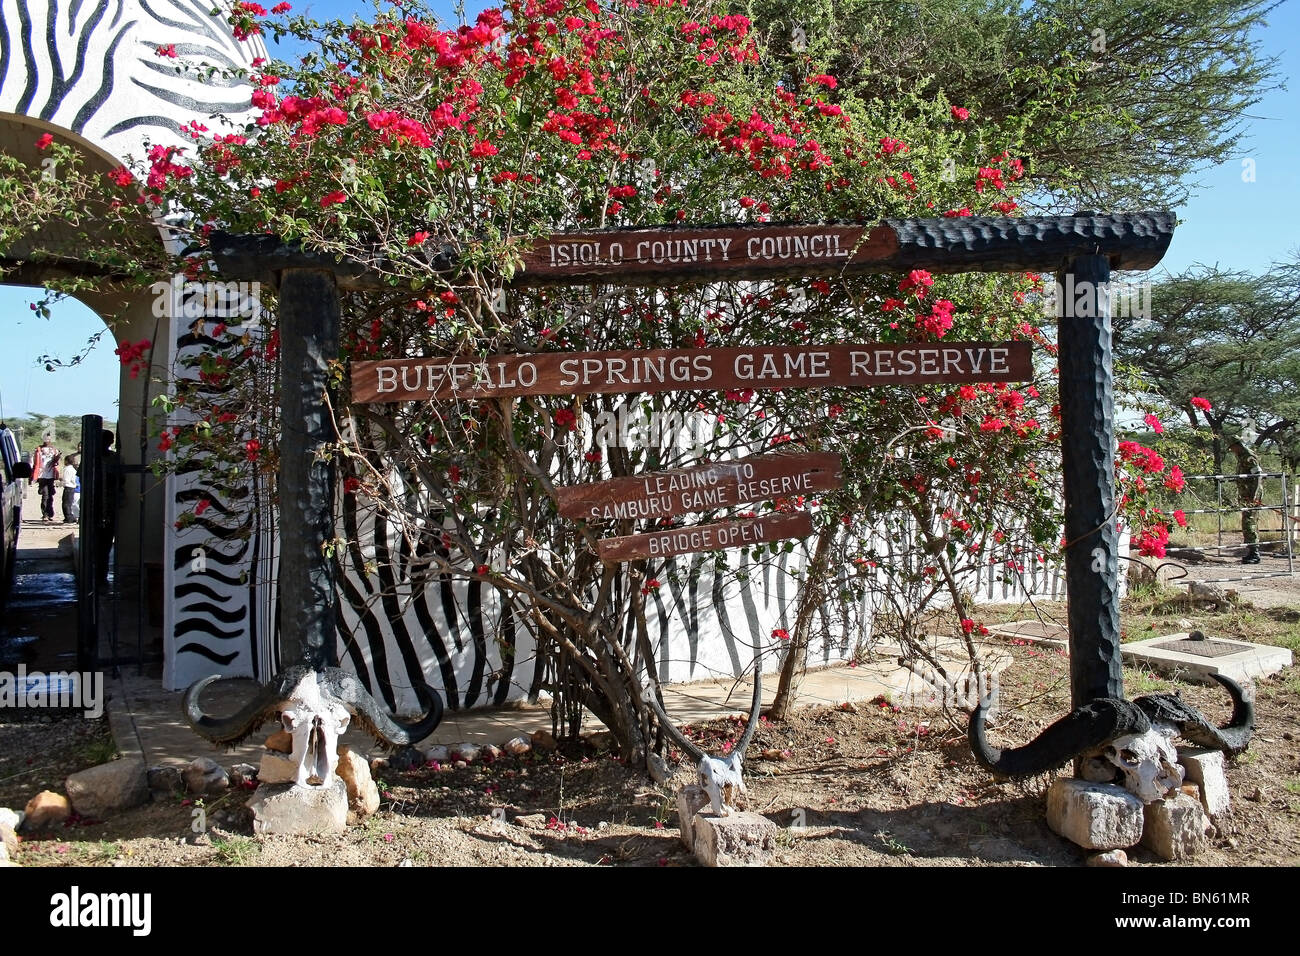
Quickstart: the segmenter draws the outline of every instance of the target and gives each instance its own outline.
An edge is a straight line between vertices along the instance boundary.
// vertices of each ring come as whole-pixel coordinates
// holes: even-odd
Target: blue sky
[[[1153,279],[1167,271],[1177,273],[1197,263],[1258,272],[1300,250],[1300,237],[1293,228],[1300,216],[1300,94],[1284,90],[1271,93],[1251,110],[1246,122],[1247,139],[1236,158],[1199,174],[1197,195],[1178,212],[1181,222],[1166,256]],[[89,337],[104,327],[96,315],[80,303],[68,302],[56,308],[50,321],[39,318],[27,308],[38,292],[0,286],[0,417],[37,412],[49,414],[99,414],[114,420],[119,366],[108,335],[80,366],[48,372],[36,362],[38,356],[49,353],[67,358],[79,352]],[[1283,3],[1261,35],[1264,55],[1279,56],[1279,71],[1284,81],[1300,76],[1300,43],[1286,43],[1300,36],[1300,3]],[[360,0],[317,0],[294,7],[318,19],[345,18],[371,7]],[[1242,160],[1253,160],[1255,181],[1244,181]],[[466,8],[475,12],[488,4],[470,2]],[[453,5],[439,2],[439,9],[450,11]]]

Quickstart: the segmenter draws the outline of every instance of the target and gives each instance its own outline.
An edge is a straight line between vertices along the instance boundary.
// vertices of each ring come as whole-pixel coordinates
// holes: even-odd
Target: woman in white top
[[[76,455],[70,455],[66,458],[62,474],[62,510],[64,523],[75,523],[78,519],[77,499],[78,476]]]

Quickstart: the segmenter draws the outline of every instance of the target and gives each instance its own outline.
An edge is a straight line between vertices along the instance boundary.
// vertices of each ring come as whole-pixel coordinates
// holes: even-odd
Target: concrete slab
[[[1122,644],[1121,651],[1126,664],[1142,664],[1180,679],[1209,684],[1214,683],[1211,674],[1221,674],[1243,684],[1255,678],[1273,674],[1292,664],[1293,656],[1289,649],[1215,637],[1204,641],[1190,641],[1188,632],[1179,632],[1137,642]]]
[[[1030,643],[1058,647],[1068,647],[1068,628],[1063,625],[1040,621],[1036,619],[1019,620],[989,627],[990,635],[1001,637],[1012,640],[1021,640]]]

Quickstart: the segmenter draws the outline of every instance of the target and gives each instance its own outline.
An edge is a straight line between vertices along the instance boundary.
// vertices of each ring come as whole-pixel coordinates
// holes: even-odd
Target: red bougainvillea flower
[[[1172,515],[1176,523],[1180,527],[1186,527],[1188,522],[1185,512],[1180,509],[1173,511]]]
[[[120,167],[110,171],[106,174],[110,180],[120,187],[124,188],[129,186],[135,181],[132,173],[124,167]]]
[[[407,247],[414,247],[422,245],[430,237],[430,233],[426,231],[417,231],[408,238],[407,243]]]
[[[256,461],[259,455],[261,446],[259,440],[255,439],[250,439],[244,443],[246,456],[248,461]]]
[[[923,298],[927,289],[933,285],[933,279],[930,273],[924,270],[912,270],[899,284],[900,292],[907,293],[915,290],[918,298]]]
[[[167,45],[161,45],[156,48],[155,53],[158,57],[176,58],[178,54],[176,50],[175,44],[169,44]]]
[[[976,626],[975,622],[972,619],[966,618],[961,619],[961,626],[964,633],[969,635],[973,632]]]
[[[790,633],[784,628],[777,628],[772,631],[772,637],[782,640],[790,640]]]
[[[458,465],[451,465],[448,471],[449,480],[453,483],[459,483],[461,479],[461,471]]]
[[[196,505],[194,509],[194,513],[197,517],[201,515],[207,510],[211,504],[211,500],[203,497]]]
[[[951,109],[951,113],[954,118],[959,121],[965,121],[969,119],[970,113],[967,108],[957,106],[953,106]]]
[[[347,193],[339,189],[326,194],[320,200],[320,204],[321,208],[327,208],[333,205],[345,202],[348,198]]]
[[[38,150],[46,150],[53,142],[53,136],[49,133],[45,133],[35,143]]]
[[[561,427],[565,427],[571,430],[576,430],[576,414],[571,408],[563,408],[556,411],[554,417],[555,424]]]
[[[361,484],[359,478],[352,476],[348,476],[344,481],[343,485],[345,493],[354,493],[360,488]]]
[[[1163,433],[1164,429],[1162,424],[1154,413],[1148,413],[1144,418],[1144,422],[1157,434]]]
[[[1211,403],[1207,399],[1200,397],[1192,397],[1190,400],[1192,406],[1203,411],[1209,411],[1212,407]]]
[[[491,570],[490,566],[486,564],[481,564],[476,567],[476,573],[482,576],[486,576],[490,574]]]
[[[1186,482],[1182,471],[1180,467],[1176,465],[1171,468],[1170,473],[1164,483],[1166,488],[1175,492],[1180,492],[1184,489]]]

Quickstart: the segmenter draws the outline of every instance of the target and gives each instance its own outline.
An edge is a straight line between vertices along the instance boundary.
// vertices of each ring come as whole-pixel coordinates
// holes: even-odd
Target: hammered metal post
[[[329,458],[319,453],[333,435],[325,399],[330,361],[338,356],[340,306],[334,276],[324,269],[285,269],[279,284],[280,380],[282,406],[280,450],[280,549],[279,578],[281,593],[280,667],[303,663],[316,670],[337,665],[335,610],[336,594],[332,562],[326,557],[322,546],[335,538]]]
[[[1103,698],[1123,699],[1122,665],[1120,647],[1118,530],[1115,511],[1113,357],[1109,296],[1110,262],[1106,256],[1090,255],[1069,260],[1060,276],[1058,327],[1063,484],[1072,705],[1077,708]]]

